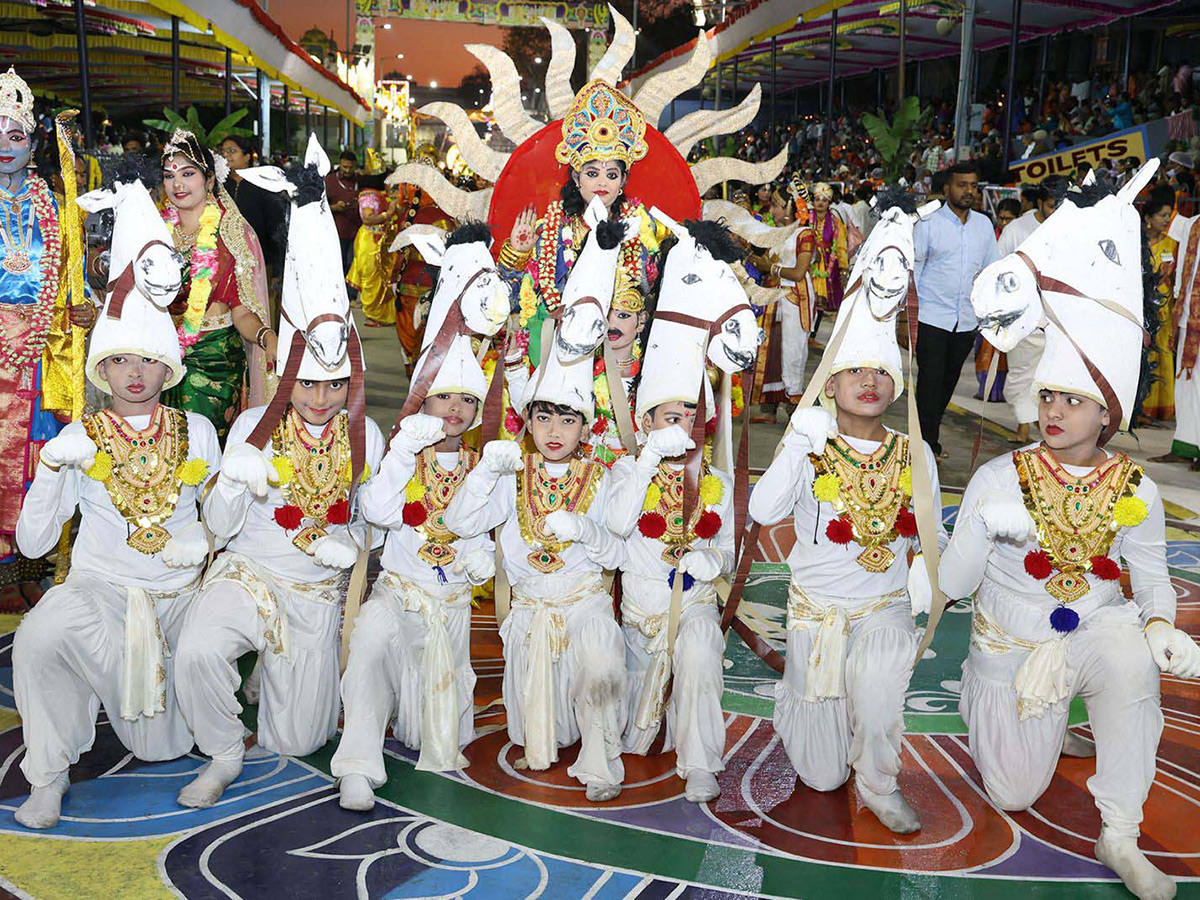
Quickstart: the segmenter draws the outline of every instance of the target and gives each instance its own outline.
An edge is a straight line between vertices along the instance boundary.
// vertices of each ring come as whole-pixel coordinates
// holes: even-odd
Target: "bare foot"
[[[366,776],[359,774],[349,774],[341,777],[339,785],[339,805],[344,809],[363,812],[370,811],[374,807],[376,800],[373,790]]]
[[[1102,827],[1099,839],[1095,845],[1096,858],[1120,877],[1128,890],[1140,900],[1172,900],[1176,894],[1176,886],[1174,880],[1154,866],[1138,847],[1136,839],[1116,836],[1107,827]]]
[[[30,829],[44,829],[53,827],[59,822],[62,798],[69,786],[69,779],[65,771],[48,785],[41,787],[33,787],[30,796],[13,815],[17,822]]]
[[[219,800],[228,786],[235,781],[242,771],[242,758],[232,760],[213,759],[203,768],[198,776],[181,790],[176,801],[182,806],[199,809],[211,808]]]

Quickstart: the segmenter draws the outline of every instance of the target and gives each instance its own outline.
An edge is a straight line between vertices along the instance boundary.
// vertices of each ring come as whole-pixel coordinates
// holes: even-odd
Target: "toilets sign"
[[[1026,184],[1036,184],[1051,175],[1072,176],[1084,163],[1093,167],[1110,167],[1122,160],[1132,157],[1140,164],[1146,161],[1149,141],[1144,127],[1140,126],[1111,134],[1055,152],[1017,161],[1009,167],[1015,181]]]

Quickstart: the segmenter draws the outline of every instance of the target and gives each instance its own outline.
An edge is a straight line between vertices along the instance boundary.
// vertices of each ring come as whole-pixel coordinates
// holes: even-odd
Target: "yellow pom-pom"
[[[111,474],[113,465],[112,458],[106,451],[101,450],[96,453],[93,465],[83,473],[88,477],[101,482],[107,481]]]
[[[710,506],[719,504],[723,498],[724,486],[720,479],[716,476],[711,474],[706,476],[701,480],[700,489],[700,498],[703,505]]]
[[[813,485],[813,495],[819,502],[832,502],[838,498],[841,486],[840,479],[832,473],[825,473],[816,478]]]
[[[176,473],[179,480],[186,485],[195,486],[201,483],[207,475],[209,467],[207,462],[202,459],[191,459],[180,465]]]
[[[1147,504],[1138,497],[1130,496],[1119,499],[1114,508],[1114,518],[1118,525],[1124,527],[1135,527],[1147,518],[1148,512]]]
[[[647,490],[643,505],[643,510],[652,510],[657,507],[661,499],[661,490],[656,484],[651,484]]]
[[[360,483],[368,480],[371,476],[372,470],[369,463],[364,461],[364,466],[363,471],[360,477]]]
[[[643,246],[651,253],[657,252],[660,246],[659,227],[655,221],[643,209],[640,213],[640,218],[639,239]]]
[[[290,458],[286,457],[277,456],[272,458],[272,463],[276,471],[277,475],[278,484],[282,486],[290,483],[294,475],[294,467]]]
[[[522,328],[536,315],[538,305],[538,299],[533,287],[532,277],[527,274],[522,279],[519,291],[519,321]]]
[[[414,476],[407,484],[405,488],[405,498],[406,502],[418,502],[424,499],[426,491],[424,485]]]
[[[899,487],[903,494],[907,496],[912,496],[912,472],[911,467],[905,467],[902,471],[899,478]]]

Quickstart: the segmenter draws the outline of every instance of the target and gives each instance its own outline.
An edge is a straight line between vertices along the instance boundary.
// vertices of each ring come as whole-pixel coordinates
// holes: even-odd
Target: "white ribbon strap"
[[[808,659],[803,700],[809,702],[844,698],[846,694],[845,679],[845,667],[850,629],[850,622],[887,608],[905,595],[904,591],[884,595],[873,602],[869,601],[851,612],[834,603],[822,604],[810,597],[793,581],[789,587],[788,616],[788,630],[803,629],[816,631]]]
[[[166,680],[165,658],[171,654],[162,632],[153,601],[146,591],[139,587],[127,587],[121,707],[121,718],[131,722],[143,716],[151,717],[165,710]]]
[[[1027,651],[1028,655],[1014,675],[1013,687],[1016,694],[1019,720],[1041,717],[1046,710],[1067,698],[1069,694],[1067,675],[1067,638],[1059,637],[1043,642],[1026,641],[1009,634],[995,622],[978,602],[974,610],[972,633],[972,642],[982,651],[995,654],[1016,651]]]

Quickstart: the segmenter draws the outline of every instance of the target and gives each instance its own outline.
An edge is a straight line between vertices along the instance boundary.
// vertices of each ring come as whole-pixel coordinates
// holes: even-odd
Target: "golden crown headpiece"
[[[178,154],[184,156],[199,168],[206,176],[215,172],[215,162],[210,151],[206,155],[206,149],[194,133],[178,127],[163,146],[162,157],[165,167],[171,157]]]
[[[833,192],[831,185],[824,182],[818,182],[812,186],[812,194],[814,198],[832,200]]]
[[[0,115],[20,123],[28,134],[35,130],[35,119],[33,111],[34,97],[27,84],[10,65],[9,71],[0,76]]]
[[[645,157],[648,152],[645,117],[625,95],[604,80],[598,79],[587,84],[578,94],[563,120],[561,141],[556,147],[556,159],[578,171],[586,162],[618,160],[629,166]]]

